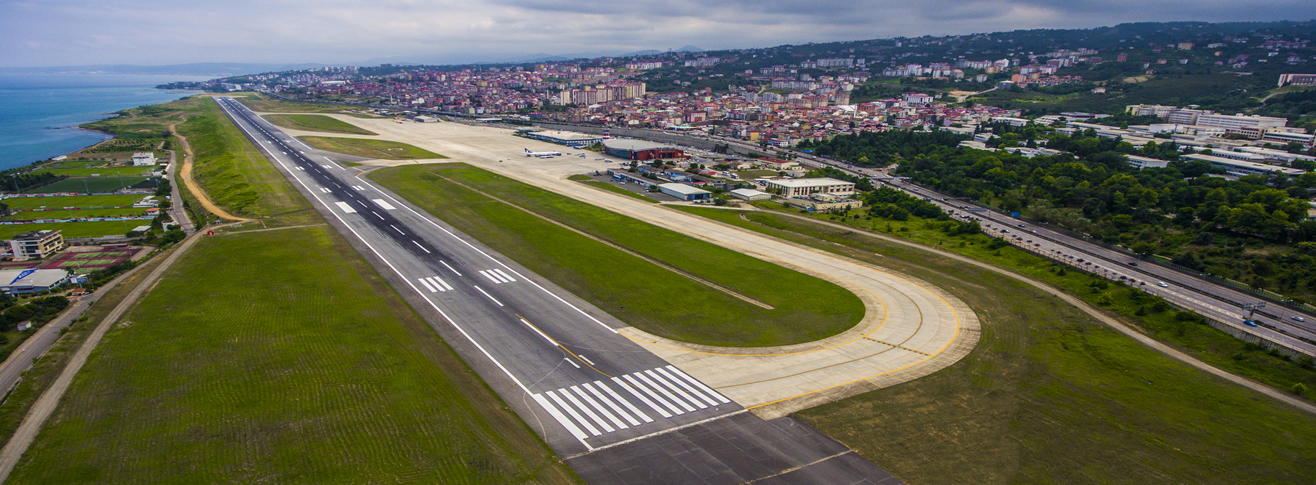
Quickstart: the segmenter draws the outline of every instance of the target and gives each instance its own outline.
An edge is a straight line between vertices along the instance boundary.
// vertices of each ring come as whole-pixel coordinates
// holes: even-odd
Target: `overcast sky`
[[[263,0],[0,0],[0,67],[106,64],[160,65],[197,62],[358,63],[374,59],[456,62],[506,59],[530,54],[621,53],[647,49],[667,50],[692,45],[707,49],[762,47],[792,43],[1000,31],[1037,28],[1084,28],[1138,21],[1239,21],[1302,20],[1314,17],[1311,0],[763,0]]]

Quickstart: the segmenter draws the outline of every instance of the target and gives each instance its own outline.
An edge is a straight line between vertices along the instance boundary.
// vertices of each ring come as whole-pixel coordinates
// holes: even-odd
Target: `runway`
[[[836,483],[894,483],[899,481],[830,438],[789,418],[767,421],[745,411],[744,407],[618,332],[627,326],[393,194],[357,176],[360,172],[336,163],[334,154],[318,151],[285,134],[231,98],[215,98],[231,118],[320,211],[467,362],[583,478],[592,483],[735,483],[779,480],[789,476],[793,482]],[[811,452],[799,449],[808,442]]]

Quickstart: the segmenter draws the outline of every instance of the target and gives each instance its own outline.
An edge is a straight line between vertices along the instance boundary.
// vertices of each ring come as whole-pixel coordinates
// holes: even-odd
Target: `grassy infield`
[[[800,416],[906,480],[916,483],[1016,482],[1089,483],[1310,483],[1310,458],[1316,450],[1316,423],[1312,417],[1172,361],[1130,340],[1066,304],[1016,280],[931,253],[844,230],[764,212],[750,214],[691,207],[688,212],[912,274],[950,291],[973,307],[983,322],[982,340],[966,359],[932,376],[801,412]],[[1095,296],[1087,285],[1093,278],[1072,272],[1058,277],[1049,265],[1015,249],[987,250],[985,236],[954,238],[912,223],[891,222],[893,233],[1012,268],[1082,296]],[[1144,319],[1155,334],[1184,332],[1187,341],[1229,346],[1230,342],[1215,341],[1210,327],[1178,324],[1167,314]],[[1254,351],[1229,360],[1239,364],[1257,361],[1251,375],[1277,363],[1269,356]],[[1123,290],[1116,290],[1110,308],[1133,313],[1137,307]],[[1241,366],[1221,366],[1237,372]]]
[[[372,174],[374,179],[446,221],[635,327],[669,338],[711,345],[766,346],[805,342],[836,334],[855,325],[864,313],[862,302],[847,289],[717,246],[461,164],[398,166]],[[752,304],[584,236],[458,185],[470,186],[601,239],[629,249],[774,307],[773,311]]]
[[[377,133],[362,129],[350,124],[324,115],[308,114],[289,114],[285,115],[263,115],[267,120],[279,126],[296,130],[365,135],[377,135]]]
[[[382,140],[349,138],[302,136],[301,140],[316,148],[366,158],[392,160],[428,159],[442,159],[447,157],[404,143]]]
[[[11,477],[11,483],[152,482],[194,483],[276,481],[320,482],[449,481],[482,483],[569,482],[574,478],[530,432],[330,227],[320,225],[265,232],[230,233],[201,240],[105,338]],[[308,205],[264,159],[225,121],[204,118],[218,110],[208,101],[193,110],[188,135],[204,158],[202,183],[213,196],[248,214],[277,214]],[[40,366],[13,395],[28,400],[59,366]],[[11,433],[20,413],[18,398],[0,407],[0,424]],[[310,210],[292,216],[302,222],[324,222]],[[214,146],[233,151],[237,156],[215,155]],[[77,335],[97,320],[95,316],[71,334]]]

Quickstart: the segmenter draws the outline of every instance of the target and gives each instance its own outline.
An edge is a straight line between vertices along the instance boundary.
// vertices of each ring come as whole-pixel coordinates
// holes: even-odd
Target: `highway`
[[[962,217],[969,214],[980,219],[985,229],[996,228],[991,234],[1000,236],[1011,233],[1010,243],[1035,250],[1045,247],[1039,254],[1089,270],[1094,267],[1118,280],[1121,275],[1138,287],[1164,282],[1168,287],[1155,286],[1149,291],[1177,305],[1225,323],[1240,331],[1260,337],[1308,355],[1316,355],[1316,316],[1279,305],[1269,305],[1253,314],[1252,320],[1259,325],[1254,327],[1244,323],[1251,313],[1242,309],[1240,305],[1265,301],[1255,295],[1188,273],[1142,261],[1128,255],[1058,231],[1045,224],[1036,224],[995,212],[989,208],[923,187],[907,181],[895,180],[887,175],[887,169],[860,168],[849,164],[808,154],[797,154],[799,163],[817,168],[826,166],[839,169],[849,174],[868,178],[935,202],[945,210]],[[737,140],[719,137],[706,139],[732,144],[742,149],[760,149]]]
[[[215,98],[228,115],[315,206],[472,367],[582,478],[591,483],[741,483],[751,481],[790,483],[899,483],[896,479],[841,444],[792,419],[763,420],[618,333],[626,325],[361,176],[361,172],[336,163],[331,153],[318,151],[285,134],[231,98]]]

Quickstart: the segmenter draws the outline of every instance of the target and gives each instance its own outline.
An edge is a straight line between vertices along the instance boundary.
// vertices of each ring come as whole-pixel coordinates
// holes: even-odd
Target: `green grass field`
[[[59,193],[64,192],[87,193],[107,193],[126,187],[130,187],[143,182],[155,179],[147,177],[86,177],[65,179],[45,186],[24,190],[25,193]]]
[[[510,411],[489,392],[434,334],[328,226],[218,236],[201,240],[115,328],[111,330],[76,378],[58,408],[12,474],[9,483],[227,483],[240,482],[367,483],[396,482],[455,483],[570,483],[572,476]]]
[[[371,173],[371,177],[437,216],[633,326],[664,337],[708,345],[767,346],[806,342],[833,335],[852,327],[864,314],[863,304],[855,295],[836,285],[717,246],[461,164],[399,166]],[[481,190],[559,222],[774,307],[765,309],[588,237],[576,233],[438,177],[442,175]]]
[[[123,235],[133,228],[142,225],[149,225],[150,220],[132,220],[128,221],[104,221],[82,222],[52,223],[19,224],[11,225],[0,225],[0,236],[11,238],[17,234],[30,231],[45,230],[61,230],[63,237],[68,238],[97,237],[111,235]]]
[[[121,195],[83,196],[35,197],[21,197],[4,199],[1,202],[16,210],[34,209],[43,207],[50,208],[77,207],[129,207],[145,196],[134,194],[125,194]]]
[[[356,156],[375,159],[397,160],[410,159],[441,159],[447,157],[404,143],[382,140],[304,136],[299,139],[316,148]]]
[[[33,173],[44,172],[48,172],[57,175],[65,175],[71,177],[90,177],[97,174],[101,177],[115,177],[119,176],[128,177],[145,176],[156,170],[156,166],[137,167],[113,167],[91,168],[60,168],[40,170]]]
[[[681,208],[686,211],[908,273],[951,292],[971,306],[984,324],[981,340],[971,355],[946,370],[905,384],[860,395],[798,413],[803,419],[911,483],[1311,483],[1316,473],[1308,464],[1316,452],[1316,419],[1160,355],[1119,334],[1059,300],[1010,278],[921,250],[868,237],[852,230],[831,228],[770,213],[747,214],[747,221],[736,212],[703,208]],[[1070,272],[1073,278],[1092,279]]]
[[[194,177],[215,203],[237,215],[250,217],[274,215],[308,207],[307,202],[249,140],[223,114],[212,99],[203,99],[193,106],[187,122],[179,125],[180,132],[187,137],[195,153]],[[302,224],[309,220],[307,213],[280,218],[281,223],[288,225]]]
[[[573,175],[568,179],[580,182],[585,185],[607,191],[616,193],[637,199],[653,203],[657,203],[658,201],[645,195],[626,190],[609,183],[596,180],[590,177],[583,175]]]
[[[310,114],[302,115],[291,114],[289,115],[263,115],[267,120],[281,127],[305,131],[366,135],[376,135],[378,134],[327,116]]]
[[[125,208],[123,209],[104,209],[27,211],[15,213],[4,217],[0,220],[11,221],[43,219],[57,219],[103,217],[132,216],[145,214],[145,208]]]
[[[271,99],[255,93],[250,93],[245,95],[237,95],[236,99],[254,111],[276,113],[340,113],[361,118],[376,118],[376,116],[358,112],[343,106],[309,103],[287,102]]]

